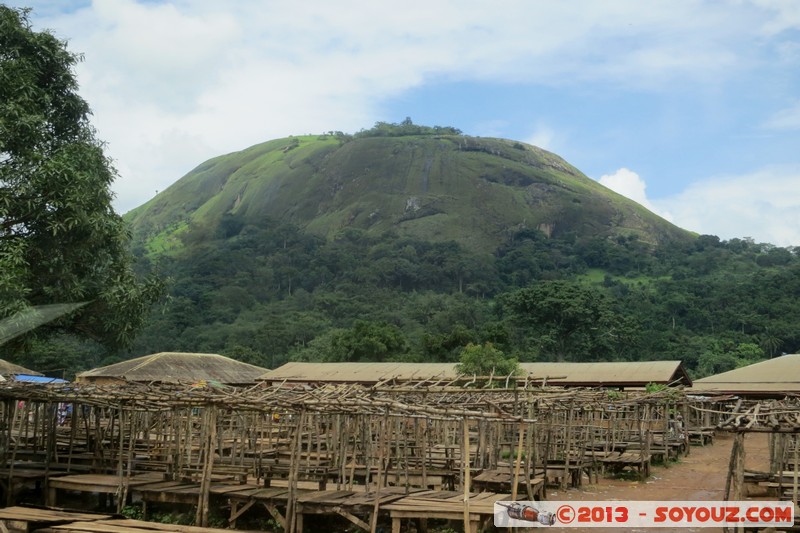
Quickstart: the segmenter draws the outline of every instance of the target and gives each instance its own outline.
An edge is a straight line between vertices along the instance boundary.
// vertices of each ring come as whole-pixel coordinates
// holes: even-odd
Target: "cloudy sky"
[[[800,1],[796,0],[535,0],[407,0],[403,2],[364,1],[180,0],[13,0],[6,5],[33,7],[34,29],[49,29],[86,57],[78,68],[81,92],[94,111],[93,123],[121,175],[115,185],[117,211],[123,212],[142,204],[206,159],[278,137],[337,130],[353,133],[378,121],[399,122],[410,116],[415,123],[456,127],[471,135],[501,137],[528,142],[559,154],[590,177],[631,198],[682,227],[725,239],[746,237],[783,246],[800,246]]]

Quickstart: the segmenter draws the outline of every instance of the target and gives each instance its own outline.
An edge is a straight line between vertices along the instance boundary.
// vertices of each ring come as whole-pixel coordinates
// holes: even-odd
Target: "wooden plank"
[[[325,502],[338,503],[338,500],[357,494],[353,491],[316,491],[298,496],[297,502],[308,503]]]
[[[280,514],[279,510],[272,504],[266,502],[262,502],[262,504],[279,524],[281,525],[281,528],[286,529],[286,520],[284,516]]]
[[[79,521],[110,519],[112,515],[101,513],[84,513],[54,509],[43,509],[17,506],[0,509],[0,520],[14,520],[36,522],[50,522],[68,520]]]
[[[52,533],[77,532],[100,533],[143,533],[147,531],[155,531],[181,533],[219,533],[220,529],[172,524],[163,524],[136,520],[118,519],[112,519],[92,522],[76,522],[55,526],[48,528]]]
[[[338,510],[337,513],[338,514],[351,522],[365,531],[370,531],[370,525],[359,519],[359,518],[352,514],[343,510]]]
[[[115,475],[85,474],[51,477],[48,484],[51,489],[62,489],[83,492],[116,493],[120,485],[120,477]],[[130,477],[132,478],[122,478],[122,482],[131,487],[152,483],[158,480],[163,480],[163,474],[159,473],[151,473]]]

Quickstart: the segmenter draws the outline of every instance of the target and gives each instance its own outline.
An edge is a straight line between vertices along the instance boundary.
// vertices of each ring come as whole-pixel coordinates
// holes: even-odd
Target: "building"
[[[591,387],[642,388],[649,384],[690,386],[692,382],[680,361],[646,361],[642,362],[608,362],[520,363],[522,373],[515,377],[522,380],[527,379],[537,384],[567,387]],[[425,381],[431,384],[444,384],[460,378],[454,363],[347,362],[323,363],[291,362],[265,373],[258,379],[271,383],[289,382],[302,383],[357,383],[368,385],[383,383],[413,382]]]
[[[705,393],[723,393],[734,394],[749,397],[767,397],[780,398],[790,395],[800,394],[800,354],[788,354],[722,373],[695,380],[690,392]]]
[[[10,378],[11,376],[19,374],[23,375],[42,376],[42,374],[13,363],[0,359],[0,382]]]
[[[217,354],[170,352],[162,352],[125,361],[80,373],[76,376],[76,381],[80,383],[111,384],[129,382],[158,383],[183,383],[204,381],[232,385],[253,385],[257,378],[265,373],[267,369],[242,362]]]

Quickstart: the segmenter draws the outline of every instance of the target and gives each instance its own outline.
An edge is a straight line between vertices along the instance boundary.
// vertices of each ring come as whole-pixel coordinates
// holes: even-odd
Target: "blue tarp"
[[[16,374],[12,376],[13,381],[36,383],[55,384],[68,383],[68,381],[63,379],[51,377],[44,376],[40,376],[24,374]]]

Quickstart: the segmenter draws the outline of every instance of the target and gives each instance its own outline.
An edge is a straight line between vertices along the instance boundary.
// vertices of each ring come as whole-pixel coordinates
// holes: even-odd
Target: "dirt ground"
[[[548,490],[547,499],[551,501],[621,501],[638,500],[697,501],[723,500],[727,473],[734,436],[727,433],[718,433],[713,444],[702,447],[692,446],[689,454],[668,466],[656,466],[652,468],[650,478],[644,482],[613,478],[601,478],[598,484],[584,484],[582,488],[564,491],[553,489]],[[766,434],[748,434],[745,438],[745,465],[747,469],[769,470],[768,438]],[[693,531],[702,532],[719,531],[712,528],[679,529],[661,528],[631,528],[627,531],[650,531],[664,533],[670,531]],[[583,531],[597,533],[610,529],[587,528],[583,529],[573,528],[568,530],[574,532]]]

